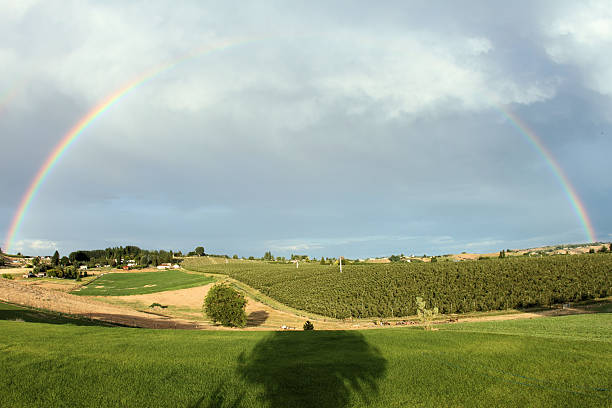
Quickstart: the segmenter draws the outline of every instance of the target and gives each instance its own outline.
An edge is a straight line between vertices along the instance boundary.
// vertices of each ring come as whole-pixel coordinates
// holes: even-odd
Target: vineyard
[[[298,268],[291,264],[279,264],[259,262],[218,264],[200,263],[197,258],[188,258],[181,264],[184,268],[196,271],[226,274],[259,290],[263,293],[291,307],[322,315],[338,318],[396,317],[414,315],[416,311],[415,297],[419,296],[424,298],[430,306],[437,306],[441,313],[459,313],[477,311],[501,310],[534,306],[547,306],[557,303],[570,302],[612,295],[612,254],[586,254],[569,256],[565,255],[530,258],[510,258],[463,262],[445,262],[410,264],[405,263],[346,265],[341,274],[337,266],[302,263]]]

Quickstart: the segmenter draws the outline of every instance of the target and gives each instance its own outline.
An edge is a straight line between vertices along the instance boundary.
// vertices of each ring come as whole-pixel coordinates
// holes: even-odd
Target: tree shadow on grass
[[[262,325],[268,319],[269,313],[265,311],[261,310],[263,311],[255,311],[251,313],[247,316],[247,326],[250,327],[254,327]]]
[[[69,324],[83,326],[113,326],[109,323],[100,321],[77,318],[59,313],[35,310],[35,309],[24,308],[17,306],[0,303],[0,320],[20,322],[42,323],[55,324]]]
[[[226,395],[228,395],[227,391],[223,385],[219,385],[210,395],[204,395],[192,405],[189,405],[189,408],[237,408],[241,407],[241,404],[244,397],[244,392],[233,398]]]
[[[258,343],[248,355],[243,353],[239,359],[239,374],[246,382],[262,387],[261,399],[270,407],[345,407],[355,393],[367,405],[378,393],[377,381],[384,376],[387,364],[378,349],[368,344],[361,333],[354,331],[315,331],[313,332],[275,332]]]

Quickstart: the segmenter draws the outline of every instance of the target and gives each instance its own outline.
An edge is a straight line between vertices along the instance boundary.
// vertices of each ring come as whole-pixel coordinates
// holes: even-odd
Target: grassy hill
[[[31,406],[136,406],[159,407],[175,406],[198,407],[305,407],[502,406],[564,406],[599,407],[612,405],[612,321],[609,314],[579,315],[531,320],[447,325],[437,332],[408,328],[360,331],[304,332],[181,331],[78,326],[73,324],[28,323],[2,313],[11,306],[0,305],[0,367],[0,406],[20,407]]]
[[[569,302],[607,296],[612,293],[612,254],[585,254],[581,255],[562,255],[532,258],[525,257],[459,262],[407,263],[346,265],[341,274],[337,266],[303,263],[297,268],[292,264],[281,264],[260,262],[211,264],[195,258],[185,259],[182,264],[184,268],[196,271],[226,274],[249,285],[276,300],[293,308],[336,318],[392,317],[413,315],[416,311],[415,297],[420,296],[439,308],[442,313],[457,313],[508,309],[535,306],[548,306],[555,303]]]
[[[144,294],[181,289],[204,285],[212,282],[216,279],[210,277],[173,270],[167,270],[165,271],[122,273],[109,273],[104,275],[72,293],[77,295],[86,296],[118,296]]]

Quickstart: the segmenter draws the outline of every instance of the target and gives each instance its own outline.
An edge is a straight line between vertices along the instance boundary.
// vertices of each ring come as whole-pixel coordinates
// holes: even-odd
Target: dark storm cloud
[[[0,92],[12,89],[17,78],[28,85],[0,115],[4,153],[0,166],[3,176],[0,233],[5,233],[23,192],[52,147],[88,110],[143,71],[201,46],[234,39],[237,45],[190,60],[139,86],[98,118],[68,150],[39,191],[16,238],[22,249],[34,253],[125,244],[181,249],[204,243],[212,252],[257,255],[270,248],[276,253],[305,252],[314,255],[368,256],[395,253],[439,253],[466,250],[484,250],[586,240],[579,221],[549,167],[500,112],[501,104],[510,108],[535,130],[563,167],[587,206],[602,240],[612,229],[605,209],[611,205],[608,152],[611,147],[610,89],[606,88],[605,23],[610,16],[596,7],[577,8],[571,3],[524,2],[502,9],[489,2],[436,6],[427,2],[393,3],[377,8],[366,2],[338,2],[325,7],[302,3],[220,5],[110,2],[102,4],[65,3],[61,14],[46,2],[0,10],[0,63],[10,73],[0,80]]]

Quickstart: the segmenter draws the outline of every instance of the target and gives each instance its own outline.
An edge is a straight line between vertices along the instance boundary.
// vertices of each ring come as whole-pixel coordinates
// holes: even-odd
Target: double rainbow
[[[229,47],[254,41],[252,38],[250,41],[240,40],[228,41],[191,52],[180,58],[145,72],[114,92],[86,114],[60,141],[39,169],[29,187],[23,196],[9,228],[4,245],[6,251],[10,251],[16,234],[32,201],[51,170],[70,146],[95,120],[129,93],[142,84],[186,61],[209,52],[222,50]],[[512,124],[527,141],[543,158],[564,191],[585,232],[587,239],[591,242],[596,242],[596,234],[584,205],[561,167],[533,130],[529,127],[509,109],[501,107],[501,112],[509,119]]]

